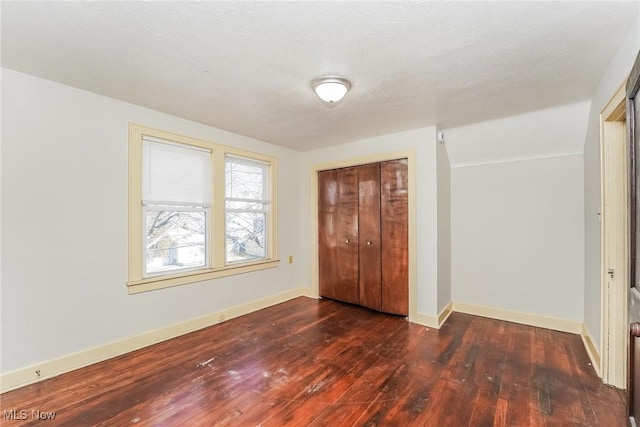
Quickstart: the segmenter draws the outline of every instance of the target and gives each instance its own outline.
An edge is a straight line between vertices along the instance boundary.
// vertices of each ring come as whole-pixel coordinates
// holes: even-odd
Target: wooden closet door
[[[358,167],[359,195],[359,207],[358,211],[359,229],[359,275],[360,305],[380,311],[382,307],[381,280],[381,256],[380,219],[380,164],[369,164]]]
[[[336,170],[318,172],[318,212],[319,272],[319,292],[320,296],[352,303],[359,303],[358,258],[358,173],[354,167]]]
[[[381,234],[382,248],[381,252],[382,276],[381,280],[382,306],[380,311],[407,316],[408,314],[408,171],[406,158],[398,160],[388,161],[380,163],[381,187]]]

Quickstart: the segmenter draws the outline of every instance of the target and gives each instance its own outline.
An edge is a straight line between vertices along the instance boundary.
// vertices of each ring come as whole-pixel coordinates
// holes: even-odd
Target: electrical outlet
[[[289,256],[289,262],[290,264],[293,263],[293,256]]]

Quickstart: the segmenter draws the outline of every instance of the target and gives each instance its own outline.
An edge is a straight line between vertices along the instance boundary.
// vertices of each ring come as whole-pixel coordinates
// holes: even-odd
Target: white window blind
[[[211,154],[210,150],[180,145],[153,139],[143,138],[142,145],[143,154],[142,177],[142,204],[147,205],[196,206],[210,206],[212,189]]]

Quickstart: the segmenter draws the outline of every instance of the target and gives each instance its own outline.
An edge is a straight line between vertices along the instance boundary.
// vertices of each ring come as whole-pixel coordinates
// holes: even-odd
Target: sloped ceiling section
[[[569,155],[582,154],[590,106],[589,100],[559,106],[449,129],[445,130],[445,139],[451,167],[459,167]]]
[[[433,124],[447,128],[588,99],[627,28],[638,15],[638,2],[158,2],[3,2],[1,6],[2,66],[298,150],[305,150]],[[331,108],[319,102],[309,86],[314,77],[335,73],[351,80],[354,87],[341,104]]]

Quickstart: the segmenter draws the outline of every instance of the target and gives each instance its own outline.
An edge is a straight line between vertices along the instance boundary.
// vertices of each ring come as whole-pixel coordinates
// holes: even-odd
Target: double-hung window
[[[127,284],[130,293],[134,293],[178,285],[277,266],[275,197],[276,158],[132,124],[129,137],[129,279]]]
[[[143,137],[142,146],[142,168],[143,242],[144,269],[143,278],[166,273],[193,270],[209,267],[210,251],[211,203],[212,197],[211,150],[207,149]]]
[[[268,164],[235,156],[227,155],[225,161],[225,182],[226,210],[225,214],[226,236],[226,264],[248,260],[263,259],[268,256],[267,248],[268,238],[266,224],[270,206],[268,187]]]

